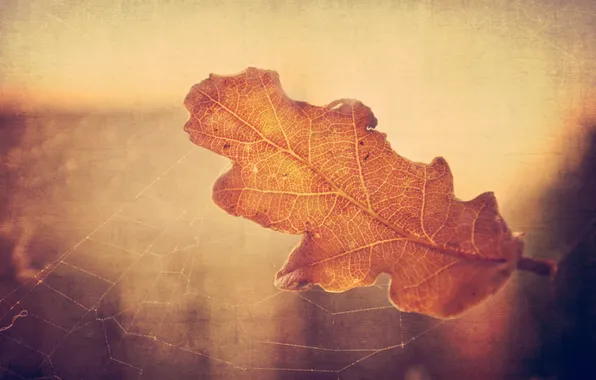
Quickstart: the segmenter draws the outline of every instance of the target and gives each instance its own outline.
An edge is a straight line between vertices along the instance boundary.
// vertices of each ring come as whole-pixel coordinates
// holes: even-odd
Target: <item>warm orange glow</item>
[[[0,329],[20,315],[0,339],[0,368],[11,360],[15,371],[42,363],[55,347],[47,373],[18,373],[25,378],[90,378],[85,368],[119,370],[124,378],[139,379],[139,367],[156,378],[177,378],[156,372],[159,368],[202,369],[215,378],[251,377],[265,380],[296,375],[296,379],[323,377],[401,378],[410,368],[408,379],[430,374],[449,379],[448,368],[459,367],[461,378],[503,379],[529,355],[531,344],[512,351],[509,329],[520,325],[520,340],[534,340],[532,320],[517,320],[516,303],[530,291],[516,274],[498,295],[464,316],[461,323],[450,321],[437,325],[422,317],[399,312],[387,302],[387,286],[357,288],[340,294],[275,292],[273,273],[279,270],[299,237],[268,230],[251,221],[232,217],[211,203],[213,181],[228,169],[228,160],[191,144],[183,127],[189,116],[182,103],[191,86],[212,74],[230,75],[252,66],[278,71],[287,97],[320,107],[341,98],[356,98],[372,109],[393,150],[415,162],[430,163],[434,157],[444,156],[454,177],[454,195],[466,201],[493,190],[502,216],[513,231],[526,231],[527,255],[562,255],[567,246],[549,242],[549,228],[564,222],[545,218],[544,192],[578,167],[581,153],[586,151],[587,120],[594,116],[593,93],[596,31],[592,1],[576,0],[557,6],[541,1],[395,1],[311,0],[287,2],[206,0],[98,1],[29,0],[0,2],[0,147],[3,153],[0,169],[0,318]],[[279,368],[333,369],[328,372],[284,372]],[[497,337],[499,358],[492,360],[485,355]],[[543,282],[530,288],[545,295],[551,289]],[[98,360],[110,347],[113,360]],[[96,338],[88,352],[83,348],[91,335]],[[461,360],[475,361],[474,372]]]

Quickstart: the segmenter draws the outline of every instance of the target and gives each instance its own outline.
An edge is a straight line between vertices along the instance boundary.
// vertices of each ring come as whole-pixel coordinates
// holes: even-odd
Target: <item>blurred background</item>
[[[596,379],[596,282],[595,234],[596,196],[596,44],[596,7],[592,1],[251,1],[115,1],[5,0],[0,3],[0,329],[0,379],[8,379],[462,379]],[[495,191],[503,215],[513,230],[527,233],[526,255],[561,260],[560,273],[554,281],[518,272],[501,292],[459,319],[445,322],[397,311],[388,303],[385,277],[375,286],[331,295],[315,289],[304,293],[279,293],[273,286],[273,276],[300,237],[274,233],[246,220],[229,216],[211,203],[211,185],[228,166],[225,159],[191,144],[182,128],[189,115],[181,104],[191,86],[212,74],[234,74],[249,66],[279,71],[284,90],[292,98],[320,106],[340,98],[356,98],[372,108],[395,151],[411,160],[429,162],[436,156],[446,157],[454,175],[456,196],[468,200],[485,191]]]

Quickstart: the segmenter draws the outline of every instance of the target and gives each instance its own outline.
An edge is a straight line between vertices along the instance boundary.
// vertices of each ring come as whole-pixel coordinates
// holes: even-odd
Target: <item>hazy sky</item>
[[[513,194],[520,189],[510,187],[542,161],[541,155],[555,153],[578,108],[585,103],[595,79],[595,11],[590,2],[536,1],[207,1],[38,1],[3,1],[0,46],[1,100],[21,108],[53,107],[65,110],[161,107],[183,110],[181,103],[191,85],[205,79],[209,73],[233,74],[250,65],[279,71],[283,87],[290,96],[321,106],[338,98],[355,97],[371,107],[396,150],[410,159],[428,162],[436,155],[445,155],[456,175],[456,193],[464,199],[490,189]]]

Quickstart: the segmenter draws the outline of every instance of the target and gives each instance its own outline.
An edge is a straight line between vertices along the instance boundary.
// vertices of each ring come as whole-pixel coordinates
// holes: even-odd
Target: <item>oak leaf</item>
[[[184,128],[192,142],[232,160],[234,166],[216,181],[213,188],[213,201],[230,214],[247,218],[274,230],[304,236],[275,277],[275,286],[287,290],[302,290],[317,285],[330,292],[342,292],[355,287],[372,285],[381,273],[390,275],[389,298],[399,310],[420,313],[440,318],[451,318],[459,315],[485,299],[503,286],[520,261],[524,243],[520,237],[512,233],[499,213],[495,196],[488,191],[469,201],[461,201],[454,196],[452,175],[446,161],[439,156],[429,164],[412,162],[393,151],[384,134],[375,130],[377,122],[370,109],[357,100],[342,99],[320,107],[291,99],[283,92],[277,72],[250,68],[234,76],[213,76],[192,87],[184,103],[191,116]]]

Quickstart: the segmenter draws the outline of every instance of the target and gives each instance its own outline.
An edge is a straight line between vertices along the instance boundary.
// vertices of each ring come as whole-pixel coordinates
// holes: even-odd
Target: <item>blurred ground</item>
[[[589,236],[563,264],[560,278],[553,284],[531,275],[518,274],[503,292],[460,320],[445,322],[399,312],[389,306],[383,285],[339,294],[326,294],[316,290],[301,294],[277,293],[271,279],[298,238],[267,231],[253,223],[226,215],[211,204],[211,183],[226,166],[225,160],[190,144],[181,130],[187,116],[182,112],[67,115],[4,115],[0,129],[3,155],[2,188],[2,270],[0,280],[0,326],[11,326],[0,334],[2,378],[121,379],[241,378],[261,379],[366,379],[545,378],[571,379],[594,369],[589,359],[594,351],[594,332],[589,322],[595,315],[593,293],[594,244]],[[572,221],[577,231],[594,214],[593,148],[575,174],[567,173],[544,197],[545,210],[534,235],[543,248],[546,235],[554,239],[574,235],[566,225]],[[568,175],[577,177],[574,186],[569,185]]]
[[[211,204],[211,183],[227,164],[223,159],[201,149],[193,149],[182,130],[186,114],[154,114],[7,116],[2,122],[4,169],[3,238],[2,313],[1,326],[12,326],[1,335],[1,364],[6,376],[78,378],[183,378],[187,376],[210,378],[312,378],[313,373],[325,378],[334,378],[323,370],[338,370],[375,351],[418,335],[428,328],[423,321],[419,331],[402,331],[402,316],[388,306],[384,289],[373,288],[334,297],[315,292],[309,295],[329,311],[295,295],[279,294],[272,286],[274,274],[298,238],[273,233],[241,219],[230,217]],[[379,312],[366,312],[362,318],[349,310],[381,306]],[[306,372],[286,372],[275,368],[304,368]],[[340,333],[343,328],[362,332],[346,336]],[[348,311],[347,315],[331,318],[332,311]],[[26,309],[27,317],[12,319]],[[354,349],[358,351],[332,351],[336,348]],[[30,279],[43,268],[42,274]]]

